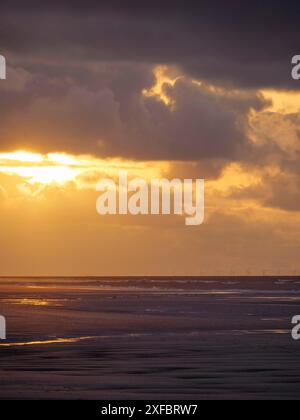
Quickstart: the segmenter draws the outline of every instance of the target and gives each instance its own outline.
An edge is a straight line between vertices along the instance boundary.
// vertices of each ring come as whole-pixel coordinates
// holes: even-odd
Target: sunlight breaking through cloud
[[[77,182],[79,186],[86,186],[89,180],[92,181],[92,186],[94,189],[97,178],[101,174],[112,176],[116,175],[120,169],[125,169],[130,170],[133,176],[142,175],[146,178],[153,176],[159,176],[162,169],[167,168],[167,163],[162,162],[156,165],[146,162],[127,161],[119,159],[100,159],[87,155],[75,156],[62,153],[51,153],[45,154],[33,153],[25,151],[18,151],[9,153],[0,153],[0,174],[13,175],[21,177],[27,184],[32,185],[38,184],[43,185],[55,184],[61,186],[69,182]]]

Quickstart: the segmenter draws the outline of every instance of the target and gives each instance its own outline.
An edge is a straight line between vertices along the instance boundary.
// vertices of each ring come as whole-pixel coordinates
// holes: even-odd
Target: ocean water
[[[7,321],[7,340],[0,342],[0,398],[96,399],[298,399],[300,395],[300,341],[293,341],[291,334],[293,317],[300,314],[300,277],[246,278],[201,278],[0,278],[0,314],[5,316]]]

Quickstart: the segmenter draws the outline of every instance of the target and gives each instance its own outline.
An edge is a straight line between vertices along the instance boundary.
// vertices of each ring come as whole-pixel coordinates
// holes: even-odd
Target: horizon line
[[[296,278],[300,276],[300,272],[299,274],[278,274],[266,275],[262,274],[250,275],[240,275],[236,274],[230,275],[131,275],[120,276],[118,275],[103,275],[99,276],[95,275],[68,275],[60,276],[50,275],[32,276],[28,275],[24,276],[17,275],[17,276],[12,275],[8,276],[0,276],[0,280],[3,279],[64,279],[68,278],[83,279],[108,279],[106,278],[113,279],[177,279],[175,278],[181,279],[185,278],[190,279],[213,278],[244,278],[248,279],[255,278],[276,278],[280,277],[289,278]]]

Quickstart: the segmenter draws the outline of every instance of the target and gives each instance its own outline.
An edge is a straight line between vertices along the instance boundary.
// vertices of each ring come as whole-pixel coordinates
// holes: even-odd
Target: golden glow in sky
[[[10,161],[23,162],[36,163],[43,162],[43,156],[39,154],[35,153],[26,152],[22,151],[17,151],[19,152],[7,153],[1,153],[0,156],[0,161]]]
[[[167,163],[161,163],[156,166],[150,163],[125,161],[116,159],[101,159],[87,155],[77,156],[70,155],[63,153],[51,153],[45,154],[33,153],[25,151],[18,151],[9,153],[0,153],[0,174],[13,175],[19,176],[30,185],[40,184],[45,185],[55,184],[61,186],[69,182],[78,181],[79,178],[84,179],[84,177],[93,179],[92,185],[95,187],[97,180],[97,174],[101,175],[114,176],[121,169],[126,169],[131,172],[133,176],[142,176],[147,179],[151,177],[155,177],[160,176],[161,170],[167,169]]]
[[[0,154],[0,172],[11,175],[17,175],[27,180],[29,184],[33,184],[37,183],[42,184],[47,184],[56,183],[62,185],[67,182],[73,180],[79,173],[79,169],[71,166],[77,164],[77,162],[68,156],[57,154],[52,154],[44,155],[36,153],[32,153],[23,151],[19,151],[12,153],[6,153]]]
[[[164,92],[163,88],[165,84],[169,84],[173,86],[180,77],[174,69],[172,75],[172,69],[168,66],[159,65],[154,69],[154,73],[156,80],[156,84],[149,90],[145,89],[142,93],[146,96],[158,96],[166,105],[170,105],[170,100],[168,96]]]
[[[270,112],[290,113],[299,112],[300,106],[300,93],[297,91],[285,91],[267,90],[263,90],[262,92],[265,98],[272,101],[272,105],[270,107]]]

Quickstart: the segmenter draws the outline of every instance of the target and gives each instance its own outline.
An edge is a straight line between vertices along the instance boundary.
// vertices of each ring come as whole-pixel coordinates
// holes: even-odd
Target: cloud
[[[257,167],[261,166],[262,179],[260,183],[242,191],[235,191],[233,195],[236,197],[255,199],[265,206],[291,211],[300,211],[300,165],[299,161],[300,153],[300,113],[295,113],[283,114],[279,112],[263,112],[257,114],[253,123],[255,128],[256,140],[260,142],[260,146],[257,150],[262,154],[252,163]]]
[[[299,1],[243,2],[239,0],[188,2],[92,1],[87,4],[76,1],[49,2],[2,0],[0,7],[0,52],[6,56],[8,65],[7,80],[0,82],[0,151],[33,150],[41,153],[66,152],[75,155],[89,154],[92,161],[76,179],[62,185],[30,183],[31,179],[6,172],[0,175],[0,191],[1,213],[0,224],[3,245],[0,249],[2,275],[154,275],[232,274],[232,267],[239,273],[282,270],[290,273],[295,265],[298,269],[300,200],[299,138],[300,114],[271,112],[267,102],[260,92],[260,88],[299,90],[300,84],[291,79],[291,57],[299,52]],[[207,178],[205,225],[190,231],[179,218],[100,218],[95,211],[96,194],[94,186],[99,177],[107,174],[108,168],[95,158],[122,157],[112,165],[116,171],[124,162],[143,167],[134,170],[155,170],[167,177]],[[156,65],[166,65],[166,81],[156,80]]]
[[[232,188],[228,196],[228,198],[241,200],[245,202],[247,200],[257,201],[261,206],[293,212],[300,212],[300,173],[299,169],[297,173],[286,173],[277,171],[276,175],[265,171],[262,181],[256,184],[246,187],[241,188],[239,187]]]
[[[175,1],[162,3],[154,0],[146,4],[134,0],[129,2],[109,1],[91,1],[87,6],[77,1],[63,1],[59,3],[30,1],[23,5],[18,1],[1,1],[0,33],[1,49],[22,61],[29,59],[49,61],[123,61],[152,64],[156,63],[180,66],[184,73],[211,83],[254,88],[267,87],[299,89],[299,85],[291,77],[291,58],[299,52],[298,31],[299,2],[295,0],[285,2],[275,0],[271,3],[258,0],[247,2],[232,0],[225,2],[215,1],[187,2]]]
[[[98,68],[88,67],[84,75],[75,67],[56,69],[60,74],[59,78],[53,69],[41,72],[37,69],[13,69],[10,85],[1,85],[0,108],[3,118],[0,130],[1,150],[29,147],[43,152],[56,151],[65,151],[73,153],[89,153],[105,157],[120,157],[148,160],[194,160],[217,159],[229,160],[236,159],[250,147],[250,140],[247,133],[249,129],[249,115],[252,110],[259,111],[265,107],[266,102],[261,95],[254,91],[216,89],[207,83],[197,84],[185,75],[172,84],[166,82],[163,86],[164,93],[169,99],[169,104],[164,103],[158,95],[146,96],[142,93],[155,84],[153,67],[141,64],[115,63],[102,63]],[[15,88],[14,79],[18,82],[18,89]]]
[[[44,153],[53,152],[86,153],[102,157],[120,157],[128,159],[177,161],[171,167],[169,175],[202,176],[210,178],[219,176],[226,165],[234,161],[254,167],[274,166],[284,171],[293,192],[298,174],[299,140],[299,115],[265,111],[267,102],[259,92],[258,87],[296,87],[290,84],[289,52],[295,54],[296,38],[294,28],[299,3],[291,2],[288,7],[277,1],[272,3],[272,19],[268,18],[269,5],[243,5],[235,1],[229,2],[226,11],[210,2],[201,3],[201,9],[196,5],[190,8],[174,1],[171,8],[165,4],[158,8],[155,2],[141,8],[139,3],[133,2],[125,7],[117,2],[92,2],[89,7],[83,8],[76,2],[61,2],[60,6],[47,3],[41,8],[38,2],[29,2],[24,9],[20,6],[16,9],[13,2],[3,2],[0,23],[1,45],[9,58],[8,79],[0,85],[0,150],[32,149]],[[149,92],[155,84],[155,63],[172,65],[179,76],[175,82],[162,84],[162,94],[169,99],[167,104],[160,95],[143,95],[144,90]],[[268,190],[268,200],[260,200],[268,205],[279,205],[279,193],[272,199],[273,181],[266,176],[263,188]],[[280,38],[282,48],[275,47],[276,37]],[[287,198],[285,206],[294,207]]]
[[[87,8],[82,3],[62,1],[59,6],[47,1],[43,6],[33,1],[17,8],[14,1],[1,3],[0,31],[1,49],[7,54],[9,67],[7,81],[0,85],[0,109],[2,120],[0,131],[1,150],[32,149],[43,152],[62,151],[73,153],[89,153],[103,157],[121,157],[147,160],[210,161],[214,168],[235,160],[263,162],[266,156],[273,153],[278,142],[262,143],[256,149],[251,141],[249,119],[250,113],[264,110],[266,102],[258,92],[259,87],[273,87],[298,88],[290,76],[290,54],[294,56],[298,41],[295,30],[298,2],[290,2],[288,6],[276,0],[272,3],[272,19],[269,12],[270,6],[255,1],[247,5],[231,0],[224,9],[211,2],[194,3],[191,7],[175,1],[171,5],[154,2],[146,6],[134,1],[125,6],[118,2],[91,2]],[[142,93],[155,84],[154,68],[156,63],[172,65],[182,77],[173,85],[167,83],[162,87],[170,102],[169,106],[157,96],[147,97]],[[194,78],[203,81],[201,85],[192,82]],[[278,38],[281,48],[276,47]]]

